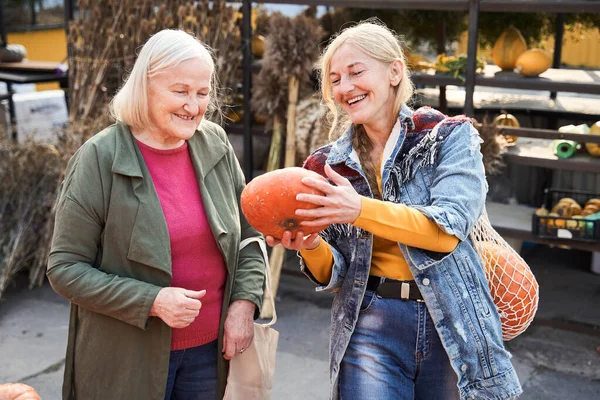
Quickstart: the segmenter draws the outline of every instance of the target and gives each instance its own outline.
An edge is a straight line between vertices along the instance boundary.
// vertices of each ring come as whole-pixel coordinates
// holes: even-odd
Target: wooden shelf
[[[447,86],[451,85],[458,86],[464,86],[464,81],[457,78],[453,78],[452,76],[441,74],[436,74],[424,72],[412,72],[411,79],[415,85],[440,86]]]
[[[230,123],[225,125],[224,124],[224,129],[227,134],[240,135],[244,135],[244,128],[243,124],[239,123]],[[265,125],[253,123],[251,130],[252,135],[262,136],[266,136],[270,135],[270,130],[266,129]]]
[[[532,227],[532,217],[535,212],[535,208],[521,205],[513,205],[490,202],[487,202],[486,206],[490,221],[497,232],[504,237],[509,237],[525,241],[555,246],[559,246],[595,252],[600,251],[600,243],[586,242],[573,240],[557,239],[547,239],[534,236],[531,231]]]
[[[559,140],[570,140],[582,143],[595,143],[600,144],[600,135],[577,134],[569,133],[565,133],[554,130],[531,128],[520,128],[504,126],[498,126],[499,130],[501,134],[522,137],[537,138]]]
[[[263,3],[276,3],[310,5],[319,5],[355,8],[405,9],[435,10],[446,11],[469,11],[469,0],[463,0],[341,0],[268,0],[256,2]],[[558,13],[600,13],[600,4],[596,2],[580,0],[480,0],[479,8],[481,12],[541,12],[539,11]]]
[[[564,170],[584,172],[600,173],[600,158],[593,157],[588,154],[578,153],[574,157],[566,159],[558,158],[552,151],[552,140],[520,138],[515,146],[510,147],[508,151],[505,155],[506,161],[515,164],[525,165],[548,168],[558,170]]]
[[[543,73],[538,77],[524,77],[515,73],[499,73],[500,69],[492,64],[485,67],[484,73],[476,75],[475,80],[475,85],[489,87],[560,92],[572,92],[590,94],[600,94],[600,70],[562,69],[549,69]],[[433,86],[445,86],[449,85],[464,86],[466,82],[448,75],[440,74],[435,74],[433,70],[426,72],[416,72],[412,74],[412,78],[415,84],[419,84]]]

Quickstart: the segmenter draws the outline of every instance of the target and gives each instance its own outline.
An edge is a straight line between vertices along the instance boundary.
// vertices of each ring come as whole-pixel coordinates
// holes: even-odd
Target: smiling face
[[[367,55],[354,45],[346,42],[338,48],[331,58],[329,80],[333,97],[351,119],[354,124],[361,124],[368,130],[370,126],[378,125],[395,119],[393,112],[395,97],[394,87],[398,85],[400,73],[396,70],[398,66],[385,64]]]
[[[203,117],[209,104],[212,67],[207,61],[199,58],[192,58],[184,61],[174,66],[161,71],[149,79],[148,100],[149,113],[154,129],[139,139],[151,146],[163,148],[170,148],[179,146],[186,140],[192,137]]]

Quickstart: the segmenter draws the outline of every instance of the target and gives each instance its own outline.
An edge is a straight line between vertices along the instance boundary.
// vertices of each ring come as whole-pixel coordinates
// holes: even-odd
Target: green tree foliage
[[[525,39],[529,47],[536,47],[542,39],[554,31],[554,15],[541,13],[480,13],[479,20],[479,32],[478,30],[479,43],[482,47],[486,48],[492,47],[500,35],[511,25],[518,29]]]
[[[349,22],[354,23],[371,18],[377,18],[403,38],[407,46],[412,48],[422,45],[427,45],[434,53],[437,49],[438,29],[443,22],[445,26],[445,41],[446,47],[451,43],[459,38],[461,32],[467,29],[467,14],[463,12],[451,12],[420,10],[379,10],[336,8],[333,12],[326,14],[322,17],[322,25],[329,35],[333,34],[346,26],[350,26]]]
[[[481,13],[479,19],[479,42],[482,47],[492,47],[497,39],[506,28],[511,25],[519,29],[526,41],[529,47],[537,47],[544,38],[548,36],[554,36],[556,31],[556,14],[542,13]],[[600,28],[600,14],[565,14],[564,22],[565,26],[565,31],[574,31],[582,29]]]

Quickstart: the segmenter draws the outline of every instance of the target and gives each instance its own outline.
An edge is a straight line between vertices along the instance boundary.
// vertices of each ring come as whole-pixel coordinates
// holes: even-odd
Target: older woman
[[[63,399],[214,399],[223,397],[228,360],[243,352],[253,341],[253,320],[261,306],[265,267],[257,242],[239,251],[240,240],[260,235],[249,226],[239,211],[238,199],[245,182],[243,174],[223,130],[203,117],[213,107],[215,72],[212,56],[203,44],[183,31],[165,30],[153,36],[143,47],[128,79],[113,101],[112,109],[117,122],[94,136],[80,148],[70,161],[60,190],[56,211],[56,223],[47,274],[54,289],[72,303],[63,392]]]
[[[323,289],[337,292],[333,302],[330,351],[331,399],[397,399],[510,399],[522,393],[519,381],[502,342],[500,318],[489,293],[482,265],[469,235],[483,210],[487,187],[480,150],[480,137],[467,117],[448,118],[438,111],[427,107],[413,111],[405,105],[412,95],[412,86],[399,42],[393,33],[384,26],[367,22],[344,30],[329,44],[321,59],[322,95],[331,112],[334,130],[339,119],[338,110],[351,122],[341,137],[313,153],[305,162],[305,167],[326,176],[335,186],[313,178],[304,178],[304,183],[323,192],[324,196],[299,194],[297,199],[321,206],[310,210],[297,210],[297,214],[315,219],[303,223],[307,226],[331,225],[320,234],[292,236],[288,230],[281,243],[287,248],[299,250],[304,262],[304,272]],[[266,237],[271,246],[279,241]]]

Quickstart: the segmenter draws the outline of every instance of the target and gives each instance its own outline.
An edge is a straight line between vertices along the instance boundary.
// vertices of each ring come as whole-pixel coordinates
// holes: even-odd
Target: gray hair
[[[206,61],[207,65],[211,68],[210,89],[209,95],[210,101],[207,111],[208,115],[219,110],[216,95],[217,81],[212,52],[209,47],[193,36],[181,30],[165,29],[153,35],[143,46],[137,58],[130,74],[125,83],[112,100],[110,107],[111,114],[115,119],[124,123],[135,129],[147,129],[153,126],[149,116],[148,95],[148,80],[167,68],[173,67],[184,61],[197,58]]]

